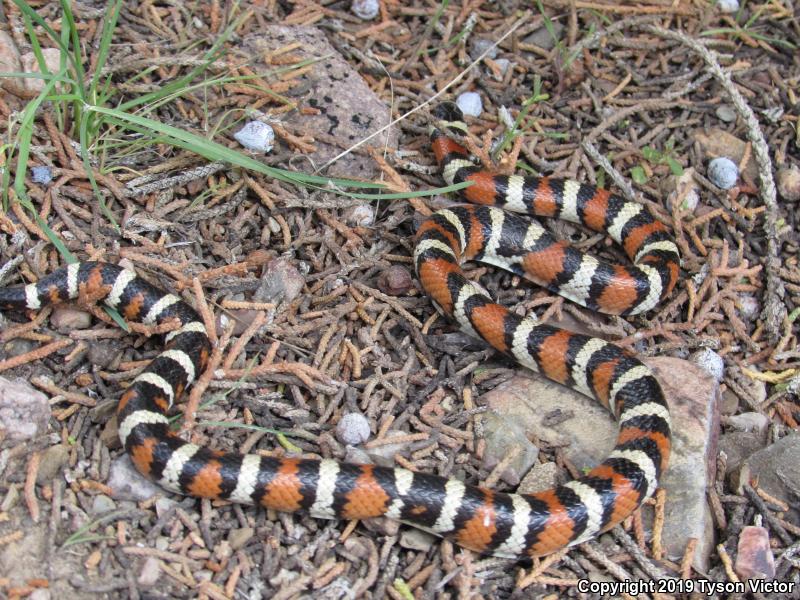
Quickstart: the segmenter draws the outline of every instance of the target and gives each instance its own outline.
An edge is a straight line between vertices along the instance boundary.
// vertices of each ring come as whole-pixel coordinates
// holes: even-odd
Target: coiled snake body
[[[596,338],[575,334],[520,317],[494,302],[463,276],[458,263],[467,258],[487,262],[525,276],[589,308],[616,314],[633,314],[651,309],[677,282],[679,257],[663,226],[638,204],[627,202],[605,191],[570,180],[495,175],[474,165],[463,147],[447,131],[463,126],[458,108],[446,103],[433,112],[442,128],[433,131],[433,148],[447,182],[472,181],[464,195],[471,202],[487,206],[462,206],[436,212],[420,226],[413,260],[421,283],[438,307],[465,329],[530,369],[598,399],[619,418],[620,428],[616,446],[608,458],[581,478],[551,490],[529,495],[500,493],[432,475],[402,469],[297,458],[279,458],[219,452],[184,441],[171,431],[167,411],[209,363],[210,341],[198,313],[178,297],[155,288],[131,272],[107,263],[87,262],[69,265],[31,284],[0,289],[0,308],[36,310],[48,304],[90,296],[117,310],[129,321],[155,325],[177,317],[181,326],[167,335],[165,349],[140,373],[122,395],[117,408],[120,440],[139,471],[171,491],[198,497],[218,498],[285,511],[308,510],[313,517],[353,519],[385,516],[431,530],[473,550],[509,557],[539,556],[588,539],[620,522],[654,492],[670,451],[670,419],[662,392],[650,369],[618,347]],[[581,254],[551,237],[538,225],[508,214],[496,207],[569,220],[606,233],[622,245],[635,266],[610,265]]]

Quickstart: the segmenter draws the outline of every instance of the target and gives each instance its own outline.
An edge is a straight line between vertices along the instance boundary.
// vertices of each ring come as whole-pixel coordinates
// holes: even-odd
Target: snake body
[[[466,149],[448,133],[448,128],[463,127],[459,111],[447,103],[434,112],[441,127],[432,132],[433,149],[447,183],[472,181],[465,198],[482,206],[462,206],[439,211],[423,222],[417,234],[414,261],[420,281],[437,306],[466,330],[532,370],[598,399],[616,415],[621,424],[615,448],[606,460],[579,479],[547,491],[528,495],[501,493],[446,478],[402,469],[322,460],[225,453],[186,442],[172,432],[167,412],[207,365],[212,347],[206,329],[195,310],[175,295],[157,289],[131,271],[107,263],[85,262],[68,265],[31,284],[0,289],[0,308],[36,310],[51,303],[88,298],[118,310],[127,320],[154,326],[176,318],[180,326],[166,335],[165,348],[133,381],[120,398],[117,409],[120,440],[139,471],[168,490],[197,497],[221,499],[289,512],[305,510],[317,518],[361,519],[385,515],[434,532],[476,551],[507,557],[540,556],[586,540],[622,521],[655,491],[670,452],[670,420],[662,390],[649,369],[619,347],[599,339],[567,332],[517,315],[494,302],[464,276],[458,264],[467,258],[490,263],[520,274],[590,308],[616,314],[633,314],[648,310],[674,287],[678,274],[679,256],[663,225],[638,204],[627,202],[601,189],[566,180],[497,175],[472,164]],[[551,238],[541,226],[506,213],[501,208],[570,220],[607,233],[622,245],[635,266],[607,265]]]

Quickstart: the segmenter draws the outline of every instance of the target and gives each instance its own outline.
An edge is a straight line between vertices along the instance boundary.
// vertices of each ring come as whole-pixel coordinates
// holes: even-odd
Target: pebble
[[[368,454],[363,449],[348,445],[346,447],[345,458],[345,462],[356,464],[372,464],[372,460]]]
[[[559,21],[553,21],[552,26],[553,36],[547,28],[543,27],[535,31],[522,40],[527,44],[532,44],[546,50],[550,50],[555,47],[557,39],[561,39],[561,35],[564,30],[564,25]]]
[[[254,527],[246,527],[244,528],[232,529],[228,536],[228,542],[232,550],[236,551],[244,547],[250,539],[252,539],[255,533]]]
[[[45,185],[49,184],[52,180],[53,176],[51,168],[48,166],[35,166],[31,168],[32,179],[34,183]]]
[[[150,587],[156,584],[161,574],[161,562],[156,558],[151,556],[146,558],[144,562],[138,578],[137,580],[138,584],[144,587]]]
[[[534,465],[521,481],[517,489],[517,493],[524,494],[532,494],[550,489],[558,484],[559,468],[555,462],[550,462],[546,463],[541,463]]]
[[[99,494],[92,499],[91,514],[95,516],[107,513],[115,509],[116,508],[116,504],[113,499],[103,494]]]
[[[457,97],[456,102],[457,105],[464,115],[477,117],[482,113],[483,109],[481,97],[477,92],[464,92]]]
[[[402,531],[399,540],[400,546],[407,549],[422,551],[427,551],[437,539],[435,536],[419,529],[413,528]]]
[[[726,190],[730,189],[735,186],[739,176],[738,166],[730,159],[726,157],[719,157],[710,161],[708,168],[708,178],[712,183],[721,189]]]
[[[40,464],[37,474],[37,483],[41,484],[48,483],[55,479],[69,460],[71,450],[69,446],[64,444],[57,444],[46,449],[41,455]]]
[[[261,279],[261,283],[254,294],[254,302],[277,302],[281,301],[290,302],[300,294],[305,284],[305,278],[289,260],[284,258],[278,258],[269,262]]]
[[[253,152],[258,152],[265,153],[270,151],[273,147],[275,135],[271,126],[260,121],[249,121],[239,131],[234,134],[234,138],[245,148]]]
[[[770,422],[769,418],[764,414],[756,412],[746,412],[738,415],[729,416],[725,420],[726,424],[739,431],[750,432],[755,432],[762,434],[765,432]]]
[[[51,73],[58,73],[60,66],[60,51],[55,48],[42,48],[41,52],[48,70]],[[28,73],[41,73],[41,71],[37,57],[33,52],[29,52],[21,56],[22,70]],[[46,83],[44,79],[35,78],[24,78],[23,85],[26,91],[26,95],[30,97],[41,92],[44,88]]]
[[[53,311],[50,320],[52,326],[62,333],[68,333],[74,330],[83,330],[89,328],[92,322],[92,315],[88,312],[68,306],[57,306]]]
[[[107,484],[112,490],[112,494],[115,499],[121,500],[144,501],[159,493],[164,491],[138,472],[127,454],[123,454],[111,462]]]
[[[739,4],[738,0],[717,0],[717,5],[721,12],[728,13],[733,13],[739,11]]]
[[[482,54],[488,50],[488,52],[484,57],[491,59],[495,59],[497,55],[497,47],[494,41],[483,38],[474,38],[471,43],[469,52],[470,56],[473,60],[477,60]]]
[[[50,600],[52,597],[50,590],[45,588],[37,588],[29,595],[27,597],[28,600]]]
[[[372,20],[380,13],[380,4],[378,0],[353,0],[351,7],[351,12],[359,18],[363,20]]]
[[[709,348],[704,348],[692,354],[690,360],[710,374],[717,382],[722,381],[725,369],[724,359],[716,352]]]
[[[361,227],[369,227],[373,225],[375,220],[375,212],[373,207],[368,204],[362,204],[353,207],[346,213],[345,218],[348,223]]]
[[[369,439],[371,432],[369,423],[365,416],[359,413],[348,413],[343,416],[336,425],[336,437],[341,442],[352,446],[356,446],[365,442]]]
[[[156,500],[155,504],[156,512],[159,518],[163,517],[168,511],[178,504],[176,501],[166,497],[161,497]]]
[[[725,122],[732,122],[736,120],[737,116],[735,111],[732,106],[726,104],[722,104],[717,107],[715,112],[716,116],[721,120]]]
[[[776,175],[777,185],[778,192],[783,199],[790,202],[796,202],[800,201],[800,169],[793,166],[779,169]]]
[[[759,315],[760,309],[760,305],[758,299],[751,295],[743,294],[738,297],[736,307],[743,318],[749,321],[753,320]]]
[[[51,413],[48,397],[21,378],[10,380],[0,376],[0,429],[5,429],[5,441],[10,442],[19,442],[37,437],[46,433]]]
[[[386,294],[393,296],[398,296],[405,295],[413,286],[413,280],[408,270],[404,267],[400,265],[393,265],[380,273],[377,283],[379,289]]]
[[[737,555],[734,567],[735,572],[743,579],[762,578],[769,580],[773,579],[775,575],[775,565],[768,532],[764,527],[752,526],[746,526],[741,531],[738,541]]]

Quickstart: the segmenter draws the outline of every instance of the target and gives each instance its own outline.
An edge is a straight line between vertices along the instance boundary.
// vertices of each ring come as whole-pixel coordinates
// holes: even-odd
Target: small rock
[[[553,36],[547,28],[543,27],[535,31],[523,39],[524,43],[534,45],[546,50],[550,50],[554,48],[561,35],[564,30],[564,25],[559,21],[553,21],[552,26]]]
[[[57,444],[46,449],[41,455],[40,464],[37,474],[37,483],[43,484],[51,482],[58,475],[69,460],[71,450],[69,446],[64,444]]]
[[[347,445],[355,446],[364,443],[369,439],[371,432],[369,422],[363,414],[354,412],[343,415],[337,424],[336,431],[336,436],[338,440]]]
[[[373,225],[375,221],[375,210],[370,204],[362,204],[353,207],[346,213],[345,218],[348,223],[361,227],[369,227]]]
[[[793,433],[753,454],[742,463],[742,473],[739,483],[744,483],[752,477],[758,477],[758,486],[769,494],[791,505],[795,502],[794,495],[800,493],[800,434]],[[797,511],[791,509],[786,515],[787,520],[795,524],[800,524],[800,517]]]
[[[372,464],[372,460],[367,452],[360,448],[348,445],[346,448],[344,460],[349,463],[358,464]]]
[[[380,4],[378,0],[353,0],[351,7],[351,12],[359,18],[363,20],[372,20],[380,13]]]
[[[52,180],[53,177],[51,167],[44,165],[46,166],[35,166],[31,168],[32,179],[35,183],[45,185],[49,184]]]
[[[768,426],[770,421],[768,417],[762,413],[752,412],[748,412],[737,415],[730,416],[725,419],[726,424],[739,431],[752,432],[763,434]]]
[[[675,203],[680,199],[681,204],[678,208],[683,211],[694,213],[699,203],[699,198],[698,185],[694,178],[695,170],[689,166],[680,176],[671,176],[670,182],[667,186],[672,189],[668,196],[668,204],[674,208]]]
[[[743,579],[773,579],[775,575],[775,569],[774,558],[770,544],[768,531],[764,527],[746,526],[741,531],[738,541],[737,555],[734,567],[735,572]]]
[[[119,344],[113,342],[99,341],[88,341],[89,348],[88,353],[88,359],[91,364],[101,368],[105,368],[109,366],[119,357],[123,350]]]
[[[391,467],[395,466],[394,455],[402,451],[409,446],[410,442],[405,441],[403,442],[382,444],[373,448],[366,449],[367,455],[374,464],[381,466]],[[405,437],[404,433],[400,431],[390,431],[386,433],[386,438],[399,437]]]
[[[67,333],[74,330],[81,330],[89,328],[92,322],[92,315],[88,312],[68,306],[56,306],[50,318],[51,323],[60,333]]]
[[[511,61],[507,59],[503,58],[499,58],[494,61],[497,66],[500,70],[500,76],[495,78],[499,80],[508,72],[508,70],[511,66]]]
[[[21,72],[22,70],[19,52],[15,43],[9,34],[4,31],[0,30],[0,72],[6,73],[17,72]],[[2,77],[0,80],[0,85],[9,92],[18,96],[23,94],[23,80],[19,78],[9,77]]]
[[[760,310],[760,305],[758,299],[751,295],[743,294],[738,297],[736,303],[736,307],[743,319],[751,321],[758,317]]]
[[[232,550],[236,551],[244,547],[250,539],[252,539],[255,533],[254,528],[250,527],[232,529],[228,536],[228,542]]]
[[[99,436],[100,441],[110,450],[121,448],[121,442],[119,438],[118,422],[115,414],[107,419]]]
[[[778,192],[783,199],[790,202],[796,202],[800,201],[800,169],[793,166],[786,168],[786,167],[779,169],[776,175],[777,185]]]
[[[724,360],[719,354],[709,348],[704,348],[691,355],[690,360],[712,376],[717,382],[722,381],[725,369]]]
[[[43,48],[41,51],[48,70],[51,74],[57,73],[60,68],[60,59],[61,55],[59,50],[55,48]],[[46,83],[44,79],[36,78],[24,78],[23,83],[27,96],[31,97],[41,92],[44,88]],[[35,54],[31,52],[24,54],[21,58],[22,68],[25,73],[41,73],[39,63]]]
[[[739,176],[738,166],[730,159],[726,157],[719,157],[710,161],[708,169],[708,178],[712,183],[721,189],[726,190],[730,189],[735,186]]]
[[[163,516],[174,507],[178,505],[176,501],[166,497],[159,497],[155,503],[156,513],[159,518]]]
[[[497,47],[494,41],[483,38],[473,38],[471,42],[469,52],[470,56],[473,60],[477,60],[482,54],[488,50],[488,52],[485,56],[486,58],[493,59],[497,56]]]
[[[103,494],[99,494],[93,498],[90,513],[95,516],[101,515],[116,509],[116,503],[109,497]]]
[[[271,126],[260,121],[248,121],[239,131],[234,134],[234,137],[243,147],[252,152],[266,153],[272,150],[275,136],[274,131]]]
[[[376,517],[362,520],[362,522],[367,529],[376,533],[384,537],[392,537],[397,535],[400,528],[400,524],[398,521],[384,517]]]
[[[736,120],[737,114],[732,106],[726,104],[722,104],[717,107],[715,112],[716,116],[721,120],[725,122],[732,122]]]
[[[557,464],[553,462],[535,464],[521,481],[517,489],[517,493],[524,494],[531,494],[544,491],[552,488],[560,483],[559,478],[559,469]]]
[[[6,439],[15,442],[31,439],[46,433],[51,413],[48,397],[21,378],[12,381],[0,376],[0,428],[5,430]]]
[[[464,115],[477,117],[482,113],[483,109],[481,97],[477,92],[464,92],[457,97],[456,102],[457,105]]]
[[[368,545],[362,541],[358,536],[349,536],[344,542],[344,546],[345,550],[357,558],[365,559],[369,556],[370,552]]]
[[[693,140],[698,143],[704,157],[709,159],[725,155],[739,165],[749,151],[747,142],[720,128],[711,128],[707,130],[699,129],[692,134]],[[755,180],[758,176],[758,167],[752,157],[747,161],[742,171],[746,179]]]
[[[720,411],[721,415],[732,415],[738,413],[739,403],[739,397],[729,389],[727,387],[722,393],[722,398],[720,406]]]
[[[722,13],[733,13],[739,11],[739,4],[738,0],[717,0],[717,5]]]
[[[501,478],[510,485],[515,486],[519,484],[522,477],[533,465],[538,455],[539,450],[528,438],[524,429],[519,423],[499,412],[493,411],[482,414],[486,448],[483,459],[482,468],[489,470],[493,469],[509,452],[516,451],[516,455],[501,474]],[[498,389],[490,391],[484,398]]]
[[[254,302],[278,302],[282,300],[290,302],[300,294],[305,284],[305,278],[289,260],[284,258],[278,258],[269,262],[261,279],[261,284],[254,294]]]
[[[113,497],[118,500],[144,501],[159,493],[163,493],[162,489],[157,486],[138,472],[127,454],[123,454],[111,462],[107,484],[112,490]]]
[[[163,551],[167,549],[170,545],[170,541],[168,537],[164,536],[158,536],[156,539],[154,544],[156,549]]]
[[[27,597],[28,600],[49,600],[52,598],[51,591],[46,588],[37,588],[29,595]]]
[[[225,312],[219,312],[216,322],[217,331],[221,332],[226,330],[232,320],[234,322],[233,335],[236,336],[241,335],[252,323],[261,311],[249,309],[230,309]]]
[[[725,453],[726,457],[726,466],[725,475],[729,475],[738,469],[744,460],[748,459],[751,455],[764,447],[765,443],[762,436],[751,432],[737,431],[728,432],[720,436],[719,445],[719,451]]]
[[[437,538],[431,534],[416,528],[412,528],[403,531],[400,536],[399,541],[400,546],[408,549],[420,551],[427,551],[436,542]]]
[[[379,274],[377,282],[378,288],[383,292],[389,295],[398,296],[406,294],[413,285],[413,280],[410,273],[405,267],[398,265],[393,265]]]
[[[147,557],[142,566],[139,576],[137,580],[138,584],[144,587],[150,587],[156,584],[160,577],[161,573],[161,563],[157,558],[150,556],[152,557]]]

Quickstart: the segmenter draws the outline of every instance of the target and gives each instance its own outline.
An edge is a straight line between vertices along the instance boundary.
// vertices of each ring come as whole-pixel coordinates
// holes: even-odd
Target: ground
[[[798,597],[798,434],[800,275],[797,212],[800,195],[800,25],[794,1],[745,2],[731,12],[704,0],[645,0],[637,4],[594,2],[377,2],[379,13],[365,20],[346,2],[76,3],[67,16],[61,3],[8,1],[0,4],[0,72],[38,72],[38,50],[56,79],[4,77],[0,108],[7,132],[0,153],[4,203],[0,218],[0,286],[32,282],[73,256],[124,264],[154,283],[212,311],[225,347],[198,411],[181,420],[185,438],[217,448],[273,454],[294,453],[405,466],[511,491],[527,471],[549,484],[584,468],[563,446],[521,425],[490,431],[503,403],[486,393],[517,381],[518,366],[465,336],[438,314],[415,280],[411,258],[414,232],[424,215],[450,202],[428,147],[429,107],[477,91],[483,111],[469,122],[473,152],[505,173],[550,174],[605,186],[642,203],[674,234],[682,255],[681,281],[668,299],[648,314],[625,319],[594,314],[498,269],[471,264],[467,274],[514,311],[535,311],[547,322],[605,337],[644,357],[690,360],[712,374],[709,393],[698,393],[693,442],[709,472],[690,515],[708,513],[707,543],[690,541],[669,519],[671,491],[601,539],[531,565],[472,554],[418,531],[387,522],[334,522],[170,495],[138,478],[117,441],[114,407],[125,386],[158,351],[161,341],[122,331],[104,311],[0,312],[0,420],[0,595],[37,598],[350,598],[592,597],[579,582],[657,581],[674,576],[680,584],[648,597],[688,597],[687,580],[733,584],[754,574],[796,586],[764,597]],[[588,252],[625,263],[624,253],[605,236],[565,222],[545,220],[547,228]],[[246,152],[233,136],[250,120],[271,124],[276,138],[270,152]],[[665,386],[694,386],[694,365],[658,370]],[[510,435],[526,450],[524,465],[507,448]],[[341,417],[351,412],[365,417],[348,428]],[[7,391],[19,377],[27,392]],[[554,423],[575,416],[556,413],[546,415]]]

